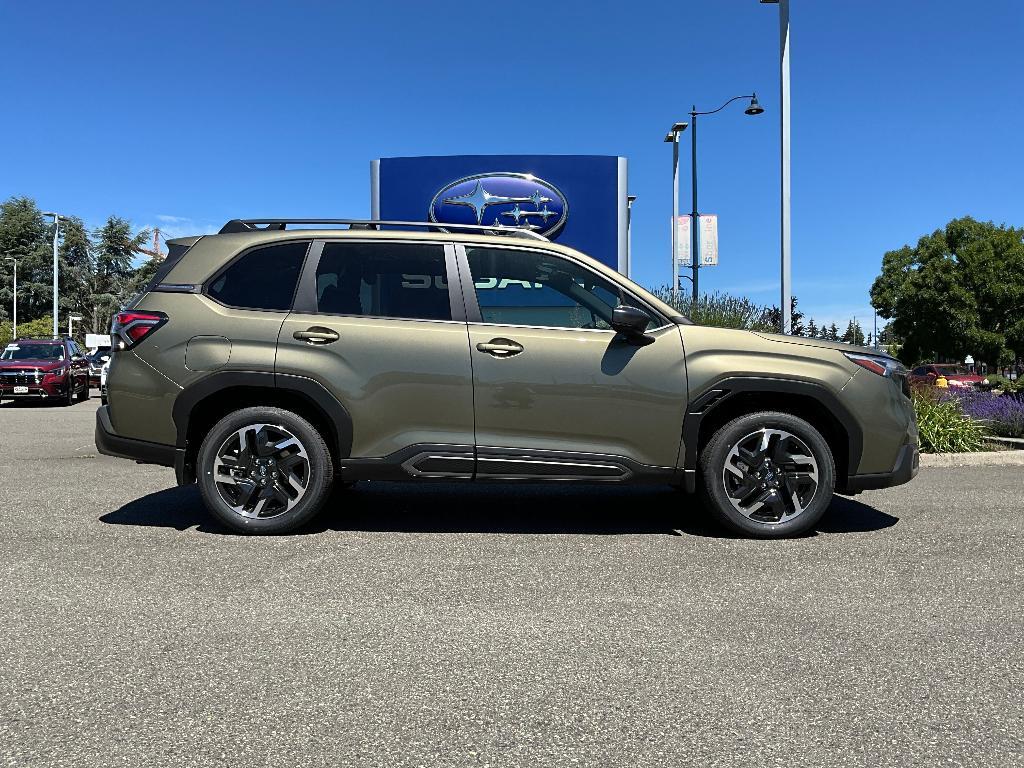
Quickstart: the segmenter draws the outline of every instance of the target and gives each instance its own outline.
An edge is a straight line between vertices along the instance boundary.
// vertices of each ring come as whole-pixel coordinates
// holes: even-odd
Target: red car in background
[[[21,399],[54,400],[69,405],[73,403],[76,396],[83,400],[89,399],[89,363],[79,345],[71,339],[19,339],[7,345],[0,354],[0,399]]]
[[[911,383],[934,384],[940,376],[946,379],[949,387],[970,387],[975,388],[989,384],[984,376],[973,373],[964,367],[953,364],[926,364],[915,368],[910,372],[909,379]]]

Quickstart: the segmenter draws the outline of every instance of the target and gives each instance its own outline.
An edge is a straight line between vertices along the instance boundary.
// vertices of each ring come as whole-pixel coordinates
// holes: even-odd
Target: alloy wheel
[[[739,513],[752,520],[765,523],[782,523],[791,520],[804,512],[814,498],[819,486],[819,469],[817,461],[805,442],[794,434],[781,429],[763,428],[744,436],[734,444],[726,457],[722,478],[727,497],[732,505]]]
[[[279,516],[294,508],[304,496],[310,481],[310,461],[305,447],[297,437],[283,427],[269,424],[251,424],[235,431],[224,440],[217,452],[213,465],[213,475],[217,490],[224,502],[237,514],[243,517],[264,519]]]

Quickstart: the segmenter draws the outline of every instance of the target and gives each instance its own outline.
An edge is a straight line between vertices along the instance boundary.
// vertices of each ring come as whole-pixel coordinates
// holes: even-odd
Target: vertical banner
[[[700,266],[716,266],[718,262],[718,228],[717,215],[699,215],[700,234]]]
[[[675,218],[676,236],[676,264],[677,270],[679,266],[692,267],[691,246],[691,228],[690,230],[691,219],[691,215],[682,215]]]

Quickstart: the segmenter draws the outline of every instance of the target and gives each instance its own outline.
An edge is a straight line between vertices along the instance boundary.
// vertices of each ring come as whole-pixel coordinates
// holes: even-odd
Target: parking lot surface
[[[663,488],[360,485],[335,495],[330,513],[299,535],[253,539],[229,534],[206,516],[195,487],[176,489],[172,471],[96,455],[92,434],[96,399],[67,408],[0,404],[0,765],[543,766],[1006,766],[1024,764],[1024,477],[1019,467],[925,469],[910,486],[836,499],[816,535],[779,542],[737,540],[705,522],[695,501]]]

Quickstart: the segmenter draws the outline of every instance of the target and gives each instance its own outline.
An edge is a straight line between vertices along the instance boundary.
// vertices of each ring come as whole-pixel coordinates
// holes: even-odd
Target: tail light
[[[130,349],[142,341],[167,322],[168,316],[160,312],[126,311],[117,314],[112,323],[111,334],[119,339],[121,349]]]

